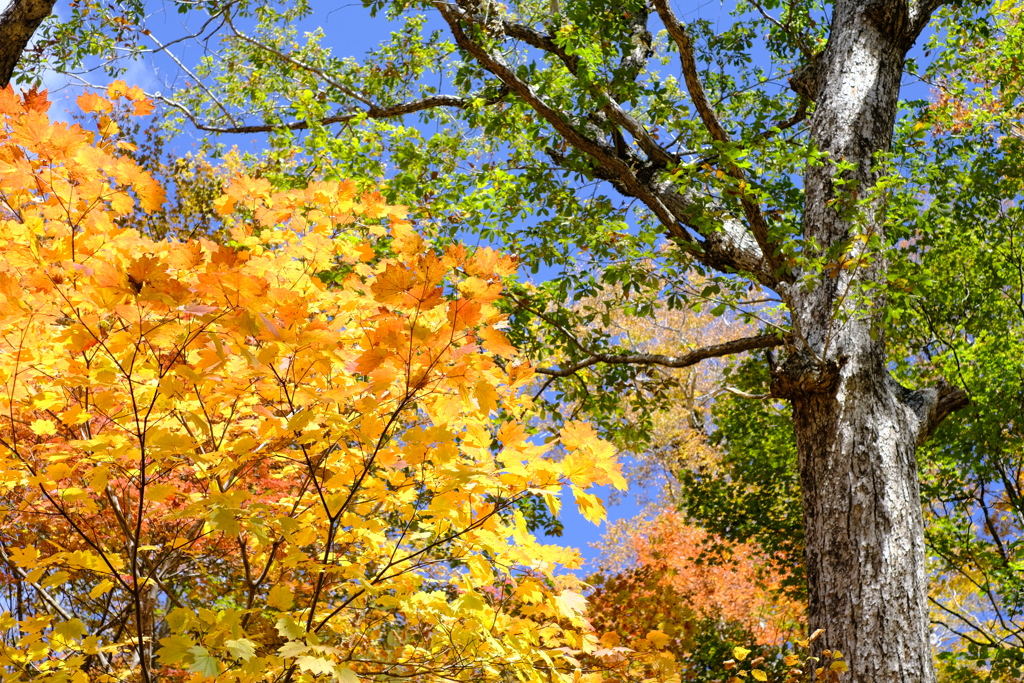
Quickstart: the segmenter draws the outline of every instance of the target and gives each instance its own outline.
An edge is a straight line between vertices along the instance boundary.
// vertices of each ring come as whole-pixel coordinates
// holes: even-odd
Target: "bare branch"
[[[439,95],[390,106],[382,107],[374,105],[364,110],[321,118],[316,121],[319,125],[329,125],[339,123],[345,123],[360,117],[375,119],[393,118],[416,112],[443,107],[464,109],[472,106],[475,98],[465,98],[446,95]],[[312,125],[309,121],[301,120],[287,123],[228,126],[213,126],[202,123],[196,114],[180,103],[169,98],[159,95],[152,95],[157,99],[182,112],[196,129],[207,132],[233,134],[267,133],[277,130],[306,130]],[[484,100],[484,105],[490,105],[502,100],[502,95]]]
[[[734,387],[727,386],[722,387],[722,391],[742,398],[754,400],[766,400],[772,398],[770,394],[752,394],[738,389]]]
[[[600,353],[592,355],[588,358],[570,365],[559,368],[536,368],[536,373],[559,377],[569,376],[583,369],[599,363],[614,364],[651,365],[672,368],[682,368],[691,366],[703,360],[758,349],[777,347],[785,344],[786,340],[782,337],[774,335],[759,335],[734,340],[693,350],[680,356],[671,356],[659,354],[612,354]]]

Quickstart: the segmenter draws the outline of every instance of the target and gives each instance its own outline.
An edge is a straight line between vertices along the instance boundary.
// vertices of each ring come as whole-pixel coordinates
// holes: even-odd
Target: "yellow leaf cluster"
[[[515,504],[526,495],[540,495],[554,504],[563,486],[570,485],[588,518],[604,514],[588,489],[595,484],[623,485],[613,451],[586,424],[567,425],[560,438],[569,455],[557,463],[529,435],[527,386],[533,375],[499,330],[505,319],[494,304],[515,262],[488,249],[429,249],[403,212],[345,182],[314,183],[300,190],[276,191],[264,180],[236,177],[216,205],[230,225],[234,243],[155,241],[130,228],[135,197],[149,207],[163,195],[151,178],[77,127],[48,121],[45,102],[7,91],[0,91],[0,500],[8,515],[0,534],[0,579],[18,585],[25,602],[0,617],[0,672],[5,680],[217,680],[236,681],[339,679],[598,681],[577,657],[598,648],[578,587],[556,576],[558,565],[576,562],[575,552],[537,543]],[[105,99],[83,98],[82,108],[102,112]],[[139,94],[115,83],[110,97]]]

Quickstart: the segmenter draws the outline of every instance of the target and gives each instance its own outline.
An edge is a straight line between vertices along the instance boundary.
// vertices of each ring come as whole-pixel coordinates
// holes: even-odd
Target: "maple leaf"
[[[165,664],[172,665],[182,662],[191,654],[191,649],[195,643],[188,637],[181,635],[172,635],[159,640],[161,646],[157,651],[157,655]]]
[[[582,615],[586,612],[587,601],[582,595],[570,590],[562,590],[555,598],[555,602],[560,612],[565,616],[571,618],[576,618]]]
[[[256,644],[249,640],[244,639],[230,639],[225,641],[225,646],[231,655],[237,659],[247,661],[255,655],[256,649]]]
[[[36,434],[42,436],[48,436],[56,434],[56,426],[51,420],[43,419],[38,419],[33,421],[29,428]]]
[[[112,104],[106,99],[93,92],[86,92],[79,96],[76,101],[80,109],[85,113],[104,113],[112,111]]]
[[[188,670],[209,678],[214,678],[221,672],[221,664],[207,649],[201,646],[193,646],[188,652],[192,659],[191,663]]]
[[[376,279],[370,288],[379,302],[383,304],[395,303],[402,300],[402,295],[406,294],[416,281],[416,275],[404,266],[394,263],[389,263],[384,270]]]
[[[301,656],[296,659],[296,663],[301,670],[306,671],[315,675],[320,674],[324,674],[328,675],[334,672],[334,664],[329,660],[322,658],[310,656]]]
[[[478,333],[484,348],[497,355],[507,358],[511,358],[518,354],[517,350],[503,333],[499,330],[492,327],[486,327],[481,329]]]

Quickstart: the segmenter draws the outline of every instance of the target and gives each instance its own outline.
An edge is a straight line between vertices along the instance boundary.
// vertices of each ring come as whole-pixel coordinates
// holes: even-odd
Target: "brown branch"
[[[931,432],[952,413],[969,405],[970,399],[966,391],[947,382],[941,381],[936,389],[937,395],[934,410],[931,416]]]
[[[615,154],[614,149],[581,133],[566,120],[561,112],[551,107],[525,82],[518,77],[500,55],[492,54],[467,36],[461,25],[462,21],[473,22],[462,12],[456,12],[452,6],[441,0],[434,0],[433,4],[448,25],[457,44],[486,69],[497,77],[561,135],[572,146],[590,156],[615,177],[629,195],[641,200],[654,214],[675,240],[692,247],[698,246],[684,228],[658,197],[638,179],[629,166]]]
[[[703,360],[758,349],[777,347],[786,344],[785,338],[775,335],[758,335],[734,340],[693,350],[680,356],[673,356],[658,354],[616,354],[598,353],[571,365],[559,368],[535,368],[536,373],[560,377],[567,377],[585,368],[599,363],[614,364],[653,365],[671,368],[682,368],[691,366]]]
[[[466,98],[444,95],[439,95],[396,105],[382,107],[374,105],[365,110],[347,114],[325,117],[315,121],[320,125],[329,125],[348,122],[359,117],[374,119],[392,118],[425,110],[442,107],[450,107],[464,109],[471,106],[475,98]],[[168,98],[157,95],[153,97],[182,112],[196,129],[207,132],[231,134],[267,133],[277,130],[307,130],[312,124],[308,121],[295,121],[287,123],[233,126],[212,126],[201,123],[197,116],[183,105]],[[485,105],[493,104],[503,99],[501,95],[484,101]]]
[[[969,405],[970,401],[969,396],[966,391],[941,379],[936,386],[914,391],[907,391],[904,398],[905,403],[917,413],[920,423],[918,438],[918,445],[922,444],[930,438],[942,422],[952,413]]]
[[[668,0],[654,0],[654,5],[670,36],[679,50],[682,72],[693,103],[706,129],[715,141],[724,143],[729,141],[729,136],[721,124],[708,99],[700,79],[690,36],[685,27],[677,18],[668,4]]]
[[[599,100],[604,99],[609,102],[600,108],[611,121],[621,126],[634,138],[641,149],[652,161],[665,166],[676,164],[678,159],[656,142],[647,129],[623,109],[615,99],[601,89],[588,85],[592,95]],[[533,47],[557,56],[573,76],[578,76],[579,58],[566,52],[563,48],[559,47],[549,35],[542,34],[527,26],[509,21],[502,21],[502,29],[505,35],[520,40]]]
[[[791,116],[785,119],[778,120],[767,129],[758,134],[754,140],[761,141],[769,139],[776,134],[786,130],[795,126],[807,119],[809,100],[801,96],[797,111]]]
[[[704,126],[714,141],[721,144],[730,143],[730,137],[720,122],[707,96],[700,78],[691,40],[686,28],[677,18],[668,4],[668,0],[654,0],[654,5],[669,34],[679,50],[682,73],[692,100]],[[749,183],[744,172],[734,164],[726,163],[726,170],[739,184],[738,196],[746,219],[765,260],[773,274],[778,272],[778,264],[774,256],[774,245],[770,239],[767,221],[759,205],[750,199],[745,188]]]

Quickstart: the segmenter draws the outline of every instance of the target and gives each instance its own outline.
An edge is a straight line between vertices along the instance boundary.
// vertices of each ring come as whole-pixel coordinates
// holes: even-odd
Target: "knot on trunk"
[[[905,42],[910,26],[910,12],[909,3],[899,2],[895,3],[882,0],[874,0],[863,5],[863,14],[866,20],[884,37],[894,39],[896,43],[901,44]]]
[[[953,412],[967,406],[970,402],[968,394],[962,389],[940,378],[936,386],[913,391],[904,388],[903,400],[917,415],[919,420],[918,445],[922,444],[930,438],[941,423]]]
[[[838,386],[841,365],[834,360],[821,361],[806,351],[792,351],[780,365],[771,367],[771,395],[777,398],[792,399],[809,394],[834,392]]]
[[[789,80],[789,86],[796,93],[810,101],[816,102],[821,83],[820,72],[818,61],[815,57],[810,63],[803,64],[794,70]]]

